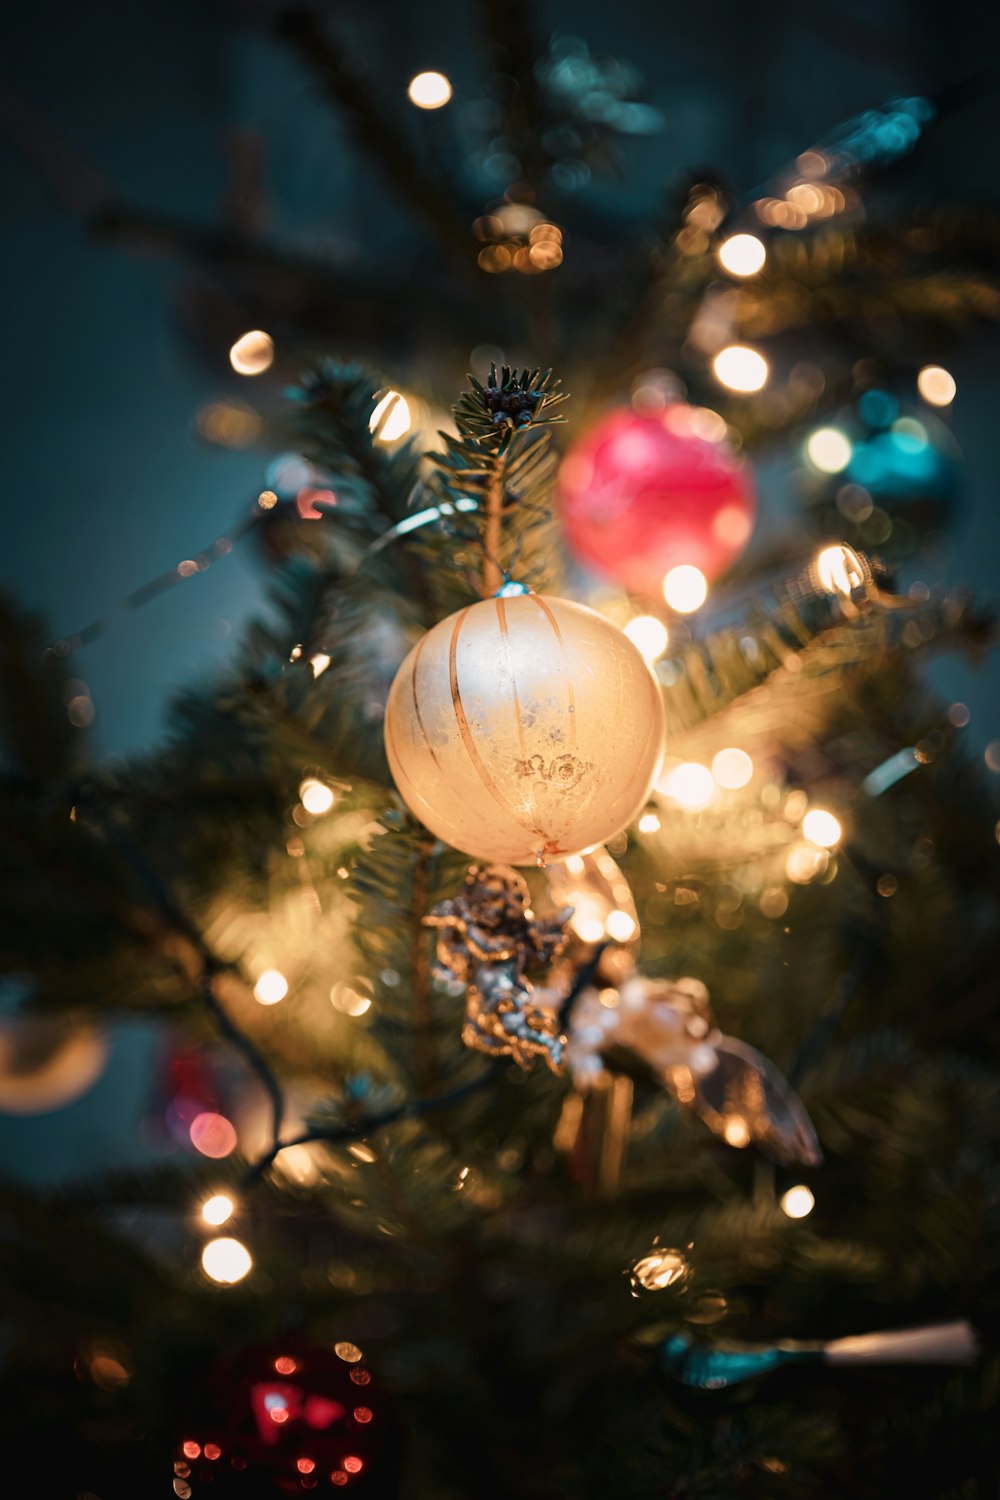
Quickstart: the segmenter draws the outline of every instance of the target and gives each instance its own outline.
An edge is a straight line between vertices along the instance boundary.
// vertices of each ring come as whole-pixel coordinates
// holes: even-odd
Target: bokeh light
[[[815,564],[817,578],[822,588],[831,593],[839,592],[847,595],[865,582],[865,571],[860,559],[853,549],[844,544],[837,544],[823,549],[817,556]]]
[[[735,747],[721,749],[713,758],[711,768],[712,775],[716,783],[721,787],[728,790],[734,790],[747,786],[753,775],[753,760],[745,751]]]
[[[949,406],[955,399],[957,388],[954,378],[944,367],[929,364],[921,369],[917,378],[917,384],[920,395],[928,404],[940,407]]]
[[[447,77],[436,71],[423,71],[412,78],[408,87],[408,96],[411,102],[420,109],[433,110],[443,107],[452,98],[452,87]]]
[[[682,564],[671,568],[664,578],[662,587],[665,600],[672,609],[679,613],[692,613],[704,603],[708,593],[708,585],[704,574],[695,566],[688,564]]]
[[[805,837],[812,843],[823,849],[830,849],[838,844],[842,836],[842,829],[839,821],[833,814],[823,809],[815,808],[807,812],[803,820],[802,831]]]
[[[723,386],[737,393],[748,394],[760,391],[767,382],[769,371],[766,360],[756,351],[745,346],[733,345],[720,350],[713,361],[713,370],[716,377]]]
[[[853,454],[853,446],[849,438],[837,428],[825,427],[816,430],[809,437],[806,443],[806,454],[811,464],[821,472],[829,474],[839,473],[847,467]]]
[[[314,778],[308,778],[301,783],[299,790],[299,794],[302,804],[306,811],[315,816],[320,816],[328,812],[333,807],[335,800],[335,795],[332,789],[325,783]]]
[[[643,833],[652,833],[658,831],[661,827],[661,822],[659,816],[654,812],[646,812],[640,817],[638,825],[639,831]]]
[[[229,352],[229,357],[232,368],[239,374],[249,377],[260,375],[270,367],[274,359],[274,348],[272,338],[264,330],[255,329],[244,333],[232,346]]]
[[[627,912],[615,909],[608,914],[605,925],[608,936],[617,942],[626,943],[635,935],[637,928],[636,922]]]
[[[286,978],[281,972],[275,969],[267,969],[260,976],[254,985],[254,996],[261,1005],[271,1005],[279,1003],[287,995],[289,986]]]
[[[666,789],[667,795],[688,811],[698,811],[709,805],[714,797],[716,789],[715,779],[707,767],[695,762],[687,762],[675,767],[667,776]]]
[[[375,434],[377,441],[389,443],[399,440],[411,429],[411,414],[409,404],[402,394],[391,389],[377,404],[373,410],[369,422],[370,431]]]
[[[690,1271],[689,1262],[680,1250],[664,1248],[652,1251],[635,1262],[629,1273],[634,1295],[642,1291],[661,1290],[686,1280]]]
[[[733,275],[744,277],[756,274],[765,264],[767,252],[764,243],[756,236],[745,233],[740,233],[725,240],[718,249],[718,259],[723,268]]]
[[[806,1185],[796,1185],[788,1190],[780,1199],[780,1206],[782,1210],[789,1218],[798,1219],[806,1217],[813,1209],[815,1202],[814,1195]]]
[[[216,1228],[229,1220],[234,1211],[235,1206],[233,1200],[226,1194],[220,1193],[210,1197],[202,1204],[201,1215],[204,1222]]]
[[[625,634],[637,648],[647,662],[653,662],[663,653],[669,642],[669,633],[662,621],[651,615],[642,615],[632,618],[625,627]]]
[[[204,1247],[201,1258],[202,1267],[208,1277],[219,1284],[231,1285],[240,1281],[250,1272],[253,1263],[251,1255],[241,1241],[230,1237],[220,1237],[210,1240]]]
[[[220,1159],[232,1153],[237,1144],[237,1133],[231,1122],[224,1116],[215,1112],[207,1111],[198,1114],[192,1121],[188,1131],[191,1143],[200,1154],[215,1159]]]

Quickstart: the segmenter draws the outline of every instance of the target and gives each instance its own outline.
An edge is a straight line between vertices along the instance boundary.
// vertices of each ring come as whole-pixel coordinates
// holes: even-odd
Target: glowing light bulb
[[[235,1205],[232,1199],[226,1194],[216,1194],[207,1199],[202,1205],[201,1210],[202,1219],[206,1224],[217,1227],[227,1222],[234,1212]]]
[[[731,790],[739,789],[748,784],[753,774],[753,761],[746,751],[733,747],[721,750],[713,757],[711,769],[713,778],[720,787]]]
[[[433,71],[425,71],[414,76],[408,87],[408,97],[413,104],[422,109],[433,110],[443,107],[452,98],[452,87],[447,77],[439,72]]]
[[[808,811],[803,819],[802,832],[809,841],[820,848],[827,849],[835,847],[842,837],[842,828],[836,817],[828,811],[819,808]]]
[[[807,884],[825,872],[829,864],[829,856],[826,851],[808,842],[802,841],[792,845],[786,856],[785,869],[788,879],[797,884]]]
[[[210,1240],[203,1249],[201,1263],[206,1275],[212,1280],[220,1284],[231,1285],[243,1279],[251,1269],[253,1264],[251,1255],[241,1241],[227,1236]]]
[[[664,579],[662,586],[664,597],[668,605],[678,613],[692,613],[704,603],[708,593],[707,581],[702,571],[693,565],[683,564],[670,569]]]
[[[657,831],[661,828],[661,823],[658,815],[654,812],[647,812],[640,817],[638,825],[639,831],[643,833],[652,833]]]
[[[948,406],[954,401],[957,390],[956,382],[950,372],[940,366],[928,365],[920,370],[917,379],[918,392],[928,404],[940,407]]]
[[[718,249],[718,259],[723,268],[733,275],[744,277],[752,276],[762,269],[765,263],[767,252],[764,243],[752,234],[740,233],[725,240]]]
[[[340,1341],[334,1345],[334,1352],[342,1361],[352,1364],[358,1363],[363,1357],[362,1350],[356,1345],[348,1341]]]
[[[679,1283],[688,1277],[690,1269],[687,1259],[678,1249],[657,1249],[635,1262],[630,1271],[633,1292],[636,1296],[640,1290],[660,1290]]]
[[[301,783],[299,790],[299,795],[305,810],[316,817],[326,813],[333,807],[335,800],[335,795],[332,789],[324,783],[314,778],[308,778]]]
[[[654,662],[663,652],[669,643],[669,634],[665,625],[656,617],[649,615],[642,615],[631,619],[625,627],[624,633],[638,649],[647,662]]]
[[[400,392],[390,390],[377,404],[373,410],[369,422],[370,431],[376,435],[376,441],[391,443],[401,438],[409,431],[411,424],[411,416],[409,404]]]
[[[608,934],[614,941],[623,943],[629,941],[635,933],[637,925],[635,921],[627,912],[617,909],[610,912],[606,920],[605,925]]]
[[[239,374],[250,377],[262,374],[272,365],[274,357],[274,348],[272,338],[263,330],[250,330],[242,335],[232,346],[229,352],[229,357],[232,368]]]
[[[698,811],[709,805],[715,794],[715,783],[712,773],[704,766],[698,763],[688,762],[675,767],[668,777],[666,786],[667,794],[687,811]]]
[[[352,1017],[357,1017],[366,1014],[372,1003],[370,998],[361,994],[353,988],[342,981],[337,981],[332,987],[330,993],[330,999],[334,1008],[342,1013]]]
[[[813,1209],[815,1202],[814,1195],[806,1185],[796,1185],[788,1190],[780,1199],[780,1206],[782,1210],[789,1218],[798,1219],[806,1217]]]
[[[327,653],[320,652],[315,654],[311,657],[310,662],[312,668],[314,679],[322,675],[328,668],[331,662],[331,658]]]
[[[809,437],[806,443],[806,454],[811,464],[819,471],[829,474],[839,473],[847,467],[853,454],[853,446],[849,438],[838,429],[830,427],[816,429]]]
[[[733,345],[722,349],[713,359],[713,371],[719,382],[728,389],[743,394],[754,393],[762,389],[768,380],[769,369],[766,361],[758,352],[745,346]]]
[[[268,969],[261,974],[254,987],[254,996],[261,1005],[274,1005],[284,999],[288,992],[288,982],[284,975],[276,969]]]
[[[844,544],[838,544],[824,549],[818,554],[815,563],[816,575],[821,586],[829,593],[839,592],[847,595],[865,582],[865,571],[860,559],[852,549]]]

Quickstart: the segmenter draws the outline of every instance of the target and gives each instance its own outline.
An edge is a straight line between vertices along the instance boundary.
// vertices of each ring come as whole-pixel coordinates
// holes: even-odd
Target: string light
[[[654,812],[647,812],[640,817],[638,825],[639,831],[643,833],[652,833],[658,831],[661,827],[661,823],[658,815]]]
[[[821,587],[831,594],[837,592],[847,595],[865,582],[865,571],[860,559],[855,551],[844,543],[824,548],[818,555],[815,562],[816,575]]]
[[[712,775],[716,783],[721,787],[728,790],[740,789],[749,783],[753,774],[753,760],[747,753],[739,748],[732,747],[720,750],[713,758],[711,768]]]
[[[669,642],[669,633],[663,622],[651,615],[642,615],[632,618],[625,627],[624,633],[638,649],[646,661],[651,663],[661,656]]]
[[[803,820],[802,829],[804,836],[813,844],[824,849],[830,849],[838,844],[842,836],[842,828],[836,817],[828,811],[816,808],[807,812]]]
[[[266,332],[256,329],[244,333],[232,346],[229,352],[229,358],[233,369],[242,376],[252,377],[264,373],[274,361],[274,348],[272,339]]]
[[[660,1290],[687,1280],[691,1268],[685,1256],[677,1249],[664,1249],[653,1251],[636,1261],[629,1272],[634,1296],[641,1290]]]
[[[352,1017],[359,1017],[367,1012],[372,1003],[370,998],[359,993],[355,989],[341,981],[337,981],[332,987],[330,993],[330,1000],[334,1008],[342,1013]]]
[[[411,414],[409,405],[405,397],[397,391],[391,390],[377,402],[369,420],[369,429],[375,435],[376,441],[389,443],[399,440],[411,429]]]
[[[636,922],[627,912],[617,909],[610,912],[606,920],[605,925],[608,936],[617,942],[624,943],[630,940],[636,932]]]
[[[943,407],[950,405],[956,398],[957,386],[953,376],[944,367],[929,364],[921,369],[917,378],[917,385],[920,394],[927,403],[934,406]]]
[[[202,1112],[195,1117],[189,1128],[189,1136],[191,1143],[200,1154],[215,1159],[220,1159],[231,1154],[239,1141],[235,1128],[225,1116],[215,1112]]]
[[[668,605],[679,614],[693,613],[704,603],[708,593],[708,585],[704,574],[695,566],[688,564],[681,564],[669,570],[665,577],[662,585],[664,597]]]
[[[322,652],[318,652],[311,657],[310,662],[312,668],[314,679],[319,677],[327,670],[331,663],[331,658],[329,654]]]
[[[693,762],[687,762],[675,767],[668,776],[666,786],[667,795],[688,811],[698,811],[709,805],[715,794],[715,781],[711,772],[703,765]]]
[[[767,252],[764,243],[756,236],[744,232],[727,238],[720,246],[717,253],[720,264],[731,274],[741,277],[752,276],[761,270],[765,263]]]
[[[853,452],[853,445],[847,436],[837,428],[826,427],[818,429],[811,434],[806,443],[806,454],[811,464],[820,472],[834,474],[843,471],[850,462]]]
[[[721,350],[713,359],[713,372],[720,383],[728,389],[743,394],[750,394],[761,390],[768,380],[769,369],[766,360],[756,351],[745,346],[733,345]]]
[[[780,1206],[782,1210],[789,1218],[798,1219],[806,1217],[812,1210],[815,1204],[814,1195],[806,1185],[796,1185],[788,1190],[780,1199]]]
[[[275,969],[268,969],[261,974],[254,987],[254,996],[261,1005],[274,1005],[284,999],[288,992],[288,981],[282,973]]]
[[[235,1205],[232,1199],[226,1194],[219,1193],[210,1197],[201,1205],[201,1217],[206,1224],[217,1227],[227,1222],[234,1212]]]
[[[308,778],[301,783],[299,790],[299,795],[303,806],[307,812],[315,816],[320,816],[330,811],[335,801],[335,795],[332,789],[325,783],[314,778]]]
[[[447,77],[436,71],[427,71],[417,74],[412,78],[408,87],[408,97],[416,107],[427,110],[433,110],[443,107],[452,98],[452,87]]]
[[[825,850],[805,841],[792,844],[786,857],[785,869],[788,879],[797,884],[807,884],[826,872],[829,864],[829,856]]]
[[[240,1240],[229,1237],[218,1237],[207,1242],[202,1252],[201,1263],[205,1274],[212,1280],[220,1284],[231,1285],[243,1279],[251,1270],[253,1263],[250,1253]]]

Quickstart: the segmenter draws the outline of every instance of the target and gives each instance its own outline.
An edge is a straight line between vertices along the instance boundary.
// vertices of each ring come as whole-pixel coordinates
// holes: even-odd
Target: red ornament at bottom
[[[677,402],[654,414],[640,415],[628,408],[612,412],[569,449],[558,475],[563,527],[568,546],[578,561],[633,593],[659,597],[666,572],[679,565],[693,565],[712,581],[742,554],[751,535],[757,508],[750,466],[726,443],[724,422],[716,414]]]

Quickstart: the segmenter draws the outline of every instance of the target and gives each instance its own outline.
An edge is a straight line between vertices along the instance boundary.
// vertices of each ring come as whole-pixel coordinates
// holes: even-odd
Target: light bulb
[[[816,429],[809,437],[806,443],[806,453],[809,460],[815,468],[824,473],[831,474],[839,473],[847,467],[853,454],[853,446],[849,438],[838,429],[831,427]]]
[[[921,369],[917,378],[917,385],[920,394],[928,404],[941,407],[948,406],[954,401],[957,389],[956,383],[950,372],[940,366],[928,365]]]
[[[624,633],[638,649],[647,662],[654,662],[663,652],[669,643],[669,634],[665,625],[656,617],[649,615],[643,615],[632,618],[625,627]]]
[[[723,386],[738,393],[748,394],[760,391],[767,382],[769,371],[766,360],[756,351],[744,346],[733,345],[723,349],[714,357],[713,370],[716,377]]]
[[[210,1240],[203,1249],[201,1263],[206,1275],[216,1283],[228,1285],[237,1283],[247,1275],[253,1264],[251,1255],[241,1241],[227,1236]]]
[[[715,794],[715,783],[712,773],[704,766],[698,763],[691,762],[678,765],[669,775],[666,786],[667,795],[688,811],[698,811],[709,805]]]
[[[408,97],[413,104],[421,109],[432,110],[440,108],[449,102],[452,96],[452,87],[447,77],[439,72],[433,71],[425,71],[414,76],[408,87]]]
[[[814,1195],[806,1185],[796,1185],[788,1190],[780,1199],[780,1207],[789,1218],[798,1219],[806,1217],[813,1209],[815,1202]]]
[[[377,441],[391,443],[401,438],[409,431],[411,424],[410,406],[403,395],[391,389],[376,405],[369,420],[370,431],[375,434]]]
[[[281,972],[275,969],[268,969],[261,974],[254,987],[254,996],[261,1005],[271,1005],[279,1003],[287,995],[289,986],[286,978]]]
[[[216,1194],[207,1199],[201,1206],[201,1215],[205,1223],[214,1227],[224,1224],[232,1216],[235,1206],[233,1201],[227,1194]]]
[[[746,751],[733,747],[720,750],[713,758],[711,769],[713,778],[720,787],[731,790],[739,789],[748,784],[753,774],[753,761]]]
[[[729,238],[722,243],[717,251],[719,261],[725,270],[736,276],[745,277],[753,275],[760,271],[765,263],[767,252],[764,243],[756,236],[745,233],[740,233]]]
[[[806,813],[802,825],[802,832],[809,841],[821,848],[828,849],[835,847],[842,837],[842,828],[836,817],[828,811],[816,808]]]
[[[250,330],[242,335],[232,346],[229,352],[229,358],[233,369],[239,374],[250,377],[259,375],[267,370],[274,361],[274,348],[272,338],[263,330]]]
[[[838,544],[823,549],[818,555],[815,562],[816,575],[820,584],[827,592],[848,595],[865,582],[865,571],[860,559],[853,549],[844,544]]]
[[[607,933],[614,941],[623,943],[629,941],[635,933],[637,924],[629,914],[624,911],[615,909],[611,911],[607,917],[605,924]]]
[[[668,605],[678,613],[692,613],[704,603],[708,593],[708,585],[704,574],[693,565],[681,564],[669,570],[664,579],[662,586],[664,597]]]
[[[323,815],[333,807],[335,800],[335,795],[332,789],[326,784],[314,778],[308,778],[301,783],[299,790],[299,794],[302,804],[306,811],[315,816]]]

